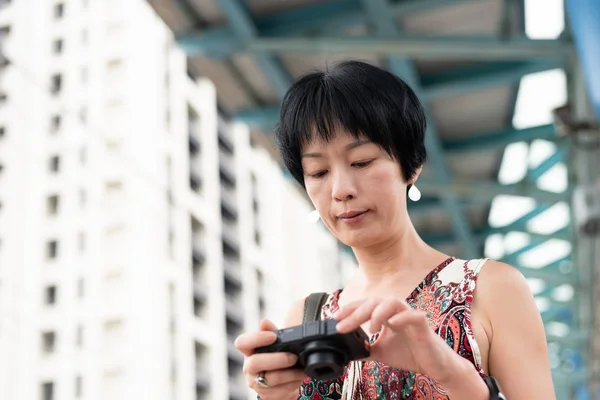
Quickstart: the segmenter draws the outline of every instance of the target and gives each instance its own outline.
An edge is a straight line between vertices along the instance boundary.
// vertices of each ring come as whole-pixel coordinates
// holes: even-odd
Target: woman
[[[341,378],[330,382],[317,382],[305,376],[303,371],[289,368],[297,362],[294,354],[254,354],[254,349],[275,342],[274,323],[262,320],[259,332],[242,334],[235,344],[245,356],[244,371],[248,384],[264,400],[321,399],[431,399],[474,400],[492,398],[485,378],[493,375],[508,400],[555,399],[542,321],[525,278],[511,266],[490,260],[458,260],[427,245],[418,235],[409,218],[406,202],[407,190],[417,181],[426,157],[424,141],[426,120],[423,108],[414,93],[402,80],[383,70],[361,62],[349,61],[340,64],[328,72],[309,74],[294,84],[283,101],[276,139],[284,163],[294,177],[305,189],[327,228],[342,242],[352,247],[360,267],[344,289],[331,293],[321,312],[322,319],[336,318],[339,332],[349,332],[361,326],[371,338],[371,355],[368,359],[350,363]],[[285,327],[302,324],[303,298],[288,312]]]

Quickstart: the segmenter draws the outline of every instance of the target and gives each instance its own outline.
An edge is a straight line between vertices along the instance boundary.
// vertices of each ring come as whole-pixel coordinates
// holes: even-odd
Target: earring
[[[419,201],[421,198],[421,193],[418,189],[415,184],[412,184],[409,189],[408,193],[408,197],[413,201]]]

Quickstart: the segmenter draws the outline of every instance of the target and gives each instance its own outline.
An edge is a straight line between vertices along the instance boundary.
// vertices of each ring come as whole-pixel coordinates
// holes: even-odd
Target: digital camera
[[[319,380],[333,380],[342,375],[345,366],[351,361],[366,358],[370,355],[370,347],[368,337],[361,327],[354,331],[343,335],[336,330],[337,323],[336,319],[315,321],[292,327],[274,331],[278,339],[271,345],[256,349],[256,353],[288,352],[298,355],[298,363],[293,367],[304,369],[307,376]]]

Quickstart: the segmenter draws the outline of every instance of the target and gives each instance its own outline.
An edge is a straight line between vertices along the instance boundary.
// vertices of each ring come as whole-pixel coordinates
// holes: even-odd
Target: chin
[[[372,235],[358,234],[352,235],[342,235],[342,237],[338,237],[339,240],[347,246],[355,248],[368,247],[374,244],[377,242]]]

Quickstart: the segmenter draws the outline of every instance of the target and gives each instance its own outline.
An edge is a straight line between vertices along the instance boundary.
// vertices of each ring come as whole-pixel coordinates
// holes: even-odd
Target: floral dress
[[[431,328],[446,341],[455,352],[473,363],[480,375],[485,376],[481,361],[481,355],[473,334],[471,319],[471,307],[478,273],[486,260],[462,260],[450,258],[432,270],[406,300],[412,308],[426,312]],[[319,381],[307,378],[300,387],[298,400],[393,400],[397,399],[422,400],[448,400],[447,394],[437,382],[425,375],[408,371],[402,371],[374,361],[352,362],[346,366],[341,378],[331,381]],[[329,295],[321,311],[321,319],[331,319],[333,314],[339,309],[338,302],[341,289]],[[371,343],[377,339],[376,334],[371,337]]]

